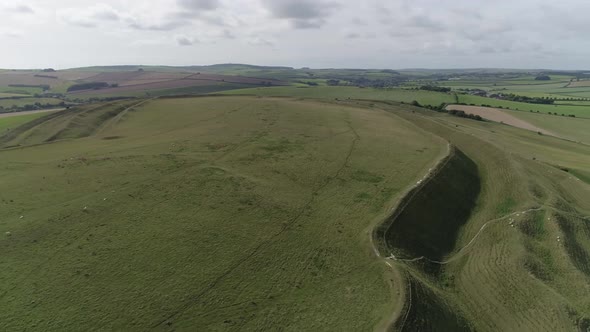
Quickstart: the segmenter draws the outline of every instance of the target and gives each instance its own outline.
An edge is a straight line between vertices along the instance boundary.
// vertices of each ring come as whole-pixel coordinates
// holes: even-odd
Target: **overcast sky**
[[[461,68],[472,67],[590,69],[590,17],[590,0],[455,0],[451,1],[431,0],[179,0],[0,0],[0,68],[67,68],[92,65],[136,64],[193,65],[228,63],[322,67],[389,68]]]

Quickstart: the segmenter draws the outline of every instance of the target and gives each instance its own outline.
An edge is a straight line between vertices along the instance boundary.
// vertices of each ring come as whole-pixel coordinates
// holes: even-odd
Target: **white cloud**
[[[88,28],[97,27],[109,22],[116,22],[121,19],[121,15],[114,9],[110,6],[105,4],[97,4],[92,6],[83,8],[66,8],[57,10],[57,15],[59,19],[68,24],[76,26]]]
[[[436,0],[356,1],[344,0],[102,0],[98,3],[90,0],[35,0],[7,1],[0,4],[0,11],[5,14],[0,22],[0,41],[6,51],[0,52],[0,62],[3,66],[24,67],[53,67],[52,58],[65,66],[125,63],[181,64],[231,62],[320,67],[378,67],[391,68],[414,67],[535,67],[568,68],[585,67],[590,53],[590,42],[585,35],[590,28],[586,13],[590,12],[590,3],[582,0],[569,0],[558,4],[551,0],[460,0],[443,2]],[[78,45],[75,57],[71,55],[72,45]],[[41,47],[45,54],[38,54]]]

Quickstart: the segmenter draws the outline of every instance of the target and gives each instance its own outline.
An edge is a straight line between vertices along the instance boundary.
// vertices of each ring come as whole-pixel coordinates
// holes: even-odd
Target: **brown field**
[[[571,82],[569,86],[567,87],[590,87],[590,80],[583,80],[581,81],[577,81]]]
[[[143,74],[129,80],[124,80],[117,83],[121,86],[126,86],[142,84],[153,83],[172,80],[178,80],[186,78],[192,75],[191,73],[171,73],[149,72],[144,72]]]
[[[53,73],[31,72],[12,71],[0,73],[0,86],[19,85],[44,85],[55,86],[63,84],[65,82],[61,79],[57,79],[40,77],[35,77],[35,75],[41,75],[58,76]]]
[[[84,81],[91,82],[106,82],[110,84],[120,84],[126,81],[135,79],[143,74],[143,72],[135,71],[126,71],[124,72],[112,72],[100,73],[96,75],[85,78]]]
[[[559,137],[559,136],[555,134],[544,129],[542,129],[527,122],[513,116],[507,113],[502,109],[486,107],[477,106],[457,105],[449,105],[446,110],[456,110],[463,111],[468,114],[478,115],[486,119],[491,121],[503,123],[511,126],[541,133],[552,136]]]
[[[100,73],[99,72],[87,71],[65,70],[66,71],[58,71],[54,73],[44,73],[46,74],[56,76],[63,80],[72,81],[80,80],[84,80],[88,78],[96,75]]]
[[[274,85],[285,85],[286,83],[278,80],[257,78],[241,76],[235,76],[208,74],[192,73],[170,73],[148,72],[139,72],[125,72],[103,73],[89,77],[84,81],[93,82],[106,82],[110,84],[118,84],[118,87],[109,88],[94,90],[84,90],[73,92],[71,94],[88,94],[92,95],[109,94],[115,94],[159,90],[213,85],[225,83],[248,84],[258,86],[266,84],[270,82]]]

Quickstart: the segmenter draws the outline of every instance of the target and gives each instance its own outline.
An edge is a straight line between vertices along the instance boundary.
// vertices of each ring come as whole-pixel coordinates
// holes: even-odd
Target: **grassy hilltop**
[[[394,291],[402,285],[389,281],[387,267],[371,254],[369,227],[390,207],[392,200],[433,165],[444,149],[445,143],[386,112],[312,102],[230,97],[223,98],[167,99],[152,101],[121,114],[112,111],[130,106],[123,102],[54,116],[6,139],[5,145],[34,144],[2,151],[2,233],[11,232],[1,238],[2,322],[7,329],[22,329],[33,326],[39,329],[146,329],[154,327],[188,328],[192,325],[210,329],[308,328],[361,329],[377,325],[393,311]]]

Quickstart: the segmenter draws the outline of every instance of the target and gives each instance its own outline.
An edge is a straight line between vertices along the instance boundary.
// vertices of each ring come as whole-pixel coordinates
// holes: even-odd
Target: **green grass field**
[[[439,105],[442,103],[452,103],[456,101],[453,96],[448,94],[428,91],[401,89],[381,89],[350,87],[331,87],[327,86],[311,87],[299,87],[288,86],[284,87],[256,88],[227,91],[222,94],[230,95],[244,95],[267,96],[288,96],[304,98],[323,99],[364,99],[388,101],[395,101],[409,103],[415,100],[425,105]]]
[[[40,88],[22,87],[20,87],[0,86],[0,93],[12,94],[21,95],[32,95],[41,93],[44,91]]]
[[[559,135],[561,137],[572,140],[583,142],[590,145],[590,119],[565,117],[552,115],[525,112],[521,112],[505,110],[508,113],[539,127]]]
[[[21,125],[29,122],[36,119],[47,115],[47,113],[37,113],[35,114],[28,114],[17,116],[6,117],[4,118],[0,117],[0,133],[4,134],[8,130],[13,129]]]
[[[568,105],[552,105],[536,104],[516,102],[476,96],[470,95],[458,95],[460,103],[479,105],[489,105],[493,107],[500,107],[529,112],[530,111],[538,111],[545,114],[554,113],[569,115],[574,115],[581,118],[590,118],[590,106]]]
[[[323,103],[244,97],[161,99],[126,112],[111,113],[121,108],[119,104],[61,112],[59,116],[26,128],[6,141],[8,145],[56,142],[2,151],[1,237],[0,305],[3,327],[12,331],[26,328],[72,330],[100,329],[137,330],[159,328],[220,330],[289,329],[293,330],[364,329],[378,326],[394,312],[395,292],[401,285],[390,282],[388,267],[373,255],[370,242],[369,228],[387,213],[394,199],[434,164],[444,151],[446,143],[387,112]],[[60,116],[66,124],[58,128]]]
[[[0,98],[20,97],[24,97],[28,96],[27,94],[9,93],[1,93],[0,91]]]

